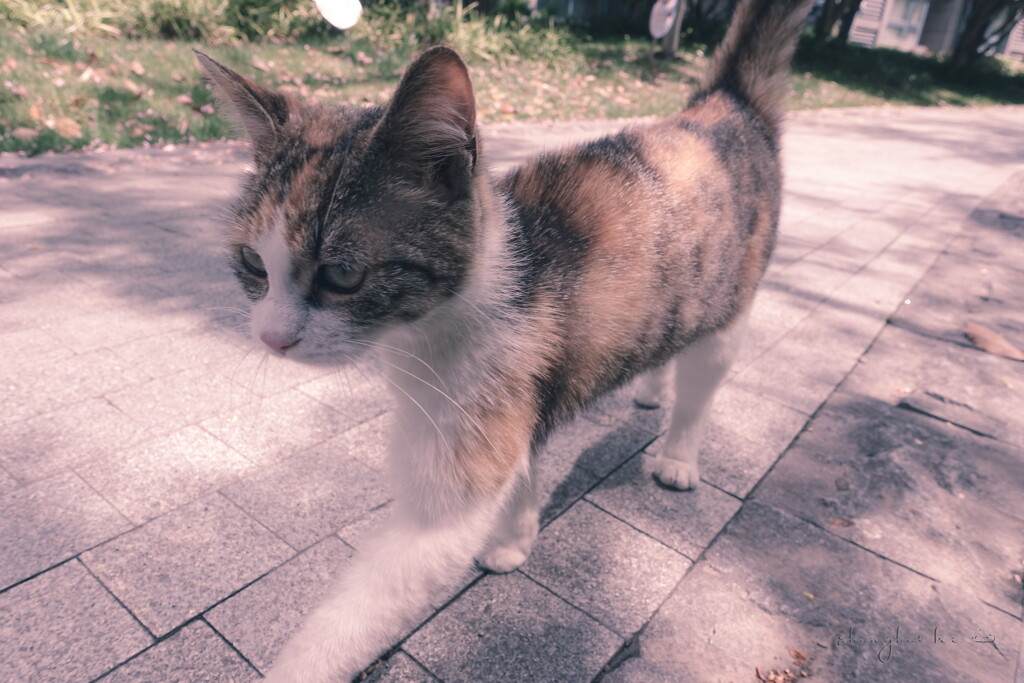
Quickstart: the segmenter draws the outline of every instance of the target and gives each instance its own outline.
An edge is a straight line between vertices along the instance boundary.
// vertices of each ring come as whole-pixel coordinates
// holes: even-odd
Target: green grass
[[[840,90],[847,93],[841,106],[888,103],[901,105],[934,106],[952,105],[965,106],[1024,103],[1024,64],[1003,59],[987,58],[971,69],[957,70],[937,58],[889,49],[871,49],[854,45],[820,44],[805,40],[798,51],[794,64],[795,77],[793,83],[797,96],[797,106],[802,108],[836,106],[831,101]]]
[[[607,118],[665,115],[677,109],[705,65],[707,47],[691,39],[677,61],[654,59],[655,45],[644,39],[586,37],[542,19],[527,21],[513,11],[484,17],[467,8],[460,19],[451,7],[433,21],[393,4],[369,5],[362,21],[344,34],[304,15],[303,5],[248,0],[145,0],[134,5],[116,5],[117,0],[90,0],[92,11],[80,0],[51,4],[49,14],[28,16],[26,8],[40,5],[34,0],[0,0],[0,17],[16,18],[0,27],[0,151],[26,153],[167,144],[219,139],[231,135],[231,126],[215,113],[211,92],[202,79],[191,48],[196,47],[263,85],[293,92],[302,98],[359,106],[388,98],[412,55],[429,45],[445,41],[461,51],[471,66],[482,121]],[[806,108],[898,104],[928,105],[1024,102],[1024,74],[992,59],[968,74],[953,72],[938,60],[905,53],[806,43],[801,47],[793,70],[791,108]],[[226,22],[224,11],[248,4],[278,13],[264,20],[261,39],[249,40],[259,30],[211,20],[210,6],[222,8],[218,21]],[[161,1],[178,24],[158,23],[154,12],[145,22],[125,20],[126,8],[150,8]],[[196,40],[158,38],[163,33],[194,36]],[[11,7],[24,9],[18,20]]]

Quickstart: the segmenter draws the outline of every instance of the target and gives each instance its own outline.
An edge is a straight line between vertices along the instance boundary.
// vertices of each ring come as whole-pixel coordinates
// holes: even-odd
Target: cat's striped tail
[[[715,52],[709,69],[690,104],[695,104],[716,91],[727,90],[749,106],[773,134],[777,133],[783,113],[783,100],[786,93],[785,80],[804,21],[815,0],[742,0],[735,11],[725,37]]]

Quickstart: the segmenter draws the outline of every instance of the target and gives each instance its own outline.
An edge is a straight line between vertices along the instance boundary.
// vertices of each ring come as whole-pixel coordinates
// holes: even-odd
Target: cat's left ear
[[[460,194],[470,180],[477,161],[476,105],[467,65],[453,49],[439,46],[429,49],[413,62],[398,87],[378,131],[391,151],[392,158],[424,182],[441,190],[450,197]]]
[[[279,141],[281,131],[290,116],[289,102],[283,95],[263,88],[199,51],[193,50],[210,80],[214,85],[219,98],[227,108],[229,117],[242,127],[251,144],[256,163],[266,162],[276,148]]]

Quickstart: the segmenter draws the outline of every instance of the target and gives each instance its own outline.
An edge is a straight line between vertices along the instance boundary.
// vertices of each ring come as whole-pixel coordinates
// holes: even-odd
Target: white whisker
[[[366,346],[372,348],[379,348],[394,352],[405,357],[418,361],[436,377],[441,384],[445,383],[443,379],[431,365],[417,355],[404,349],[384,344],[380,342],[365,340],[349,340],[350,343]]]
[[[448,454],[455,454],[444,435],[440,427],[425,408],[396,382],[383,373],[378,374],[416,405],[427,419],[433,426],[437,433],[444,447],[444,451]],[[355,362],[351,356],[347,356],[351,362]]]
[[[381,361],[390,367],[420,382],[436,392],[447,400],[453,405],[468,419],[470,423],[480,434],[492,449],[497,450],[487,435],[485,430],[478,420],[468,413],[457,401],[444,391],[427,381],[411,372],[408,371],[381,358]]]

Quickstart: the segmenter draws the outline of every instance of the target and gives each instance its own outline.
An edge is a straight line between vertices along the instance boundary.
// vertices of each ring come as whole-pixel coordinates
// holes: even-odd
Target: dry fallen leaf
[[[1024,353],[999,333],[975,322],[968,322],[965,326],[965,336],[978,348],[991,354],[1019,361],[1024,361]]]
[[[135,60],[129,64],[130,71],[138,76],[141,76],[145,74],[145,69],[139,61]]]
[[[135,97],[139,97],[143,94],[143,89],[131,79],[125,78],[123,81],[123,87],[131,93]]]
[[[190,107],[194,106],[194,102],[189,94],[181,94],[175,97],[175,101],[179,103]]]
[[[854,526],[855,523],[851,520],[842,518],[835,518],[830,524],[830,529],[844,528]]]
[[[258,57],[253,57],[250,63],[252,67],[258,70],[266,72],[269,68],[267,63],[266,63]]]
[[[807,655],[796,649],[791,649],[789,652],[790,656],[799,664],[802,664],[806,662],[808,658]]]
[[[59,135],[68,138],[78,138],[82,136],[82,129],[80,124],[76,121],[68,117],[58,117],[54,123],[53,128]]]
[[[41,121],[44,117],[44,115],[41,104],[37,102],[30,106],[29,111],[29,118],[34,121]]]

